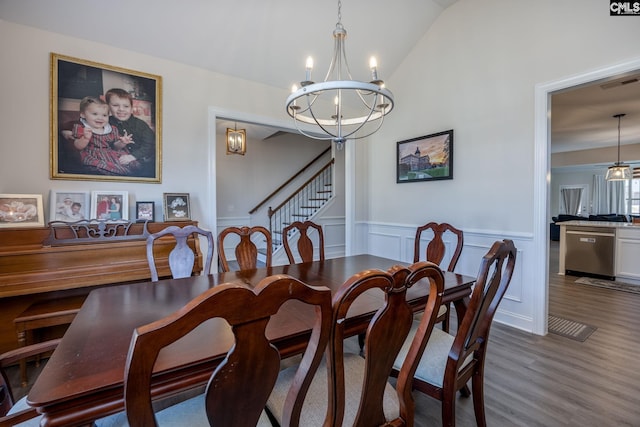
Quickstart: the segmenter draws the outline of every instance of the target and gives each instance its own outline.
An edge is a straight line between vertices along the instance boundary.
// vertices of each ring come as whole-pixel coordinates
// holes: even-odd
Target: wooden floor
[[[556,241],[551,243],[550,266],[549,313],[597,327],[596,331],[583,343],[551,334],[541,337],[499,324],[494,324],[491,331],[485,378],[485,395],[487,422],[490,427],[537,426],[544,427],[567,426],[583,427],[640,426],[640,367],[637,360],[640,350],[640,295],[574,284],[575,277],[557,275],[558,246]],[[441,422],[439,402],[417,393],[416,426],[438,426]],[[457,403],[457,427],[475,426],[472,400],[459,397]]]
[[[541,337],[499,324],[492,325],[489,343],[485,378],[485,397],[487,422],[489,427],[534,426],[547,427],[564,426],[587,427],[640,426],[640,368],[637,363],[640,352],[640,295],[574,284],[576,277],[558,275],[558,242],[551,242],[549,285],[549,313],[594,326],[598,328],[584,343],[551,334]],[[423,395],[416,395],[418,412],[416,426],[435,426],[441,423],[439,403]],[[459,397],[457,401],[457,427],[475,426],[472,400]]]

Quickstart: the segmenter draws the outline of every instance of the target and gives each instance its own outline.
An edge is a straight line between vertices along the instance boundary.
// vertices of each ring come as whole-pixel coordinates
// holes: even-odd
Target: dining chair
[[[264,408],[280,371],[281,357],[276,347],[270,343],[267,332],[269,322],[283,304],[293,300],[310,308],[309,313],[313,313],[313,327],[293,383],[288,391],[283,409],[288,426],[297,427],[303,401],[312,378],[322,360],[331,332],[332,322],[331,291],[325,287],[311,287],[296,279],[286,275],[276,275],[265,278],[253,289],[234,283],[221,284],[203,293],[176,312],[162,319],[137,328],[133,333],[126,363],[124,388],[125,412],[97,421],[97,427],[125,425],[133,427],[165,425],[240,427],[272,426]],[[154,413],[150,393],[154,365],[161,351],[210,319],[221,319],[227,322],[235,340],[225,357],[212,374],[204,393]]]
[[[455,236],[456,242],[456,246],[451,256],[447,270],[453,272],[461,254],[464,242],[463,231],[447,223],[442,223],[430,222],[417,228],[414,243],[414,257],[413,262],[417,262],[421,259],[422,249],[421,239],[423,232],[431,232],[434,236],[429,242],[426,247],[425,257],[422,259],[441,265],[446,253],[446,246],[442,237],[446,234]],[[438,323],[442,323],[442,330],[449,332],[451,303],[446,303],[441,306],[438,315]]]
[[[165,236],[170,235],[174,237],[176,242],[175,246],[171,251],[168,258],[169,267],[173,278],[182,278],[191,276],[193,272],[195,257],[194,251],[187,245],[187,239],[193,234],[206,236],[208,244],[207,255],[205,259],[205,266],[202,273],[206,275],[210,274],[214,248],[213,236],[211,232],[192,225],[188,225],[184,227],[170,226],[165,228],[157,233],[151,234],[147,237],[146,247],[147,257],[151,274],[151,280],[154,282],[158,281],[158,274],[154,254],[154,244],[156,240]]]
[[[272,240],[271,233],[265,227],[259,226],[250,227],[245,226],[241,227],[230,227],[226,228],[218,235],[219,268],[221,272],[226,272],[231,271],[230,264],[227,259],[224,242],[228,236],[233,235],[239,237],[240,241],[235,247],[235,256],[240,270],[248,270],[257,268],[259,251],[257,246],[253,239],[256,235],[265,242],[266,260],[266,267],[271,267],[272,259]]]
[[[438,329],[433,330],[413,378],[413,388],[434,398],[441,401],[442,426],[455,426],[455,412],[456,394],[459,389],[464,397],[469,397],[467,383],[471,378],[474,409],[477,426],[486,427],[483,390],[485,358],[491,323],[497,308],[509,285],[514,271],[517,250],[511,240],[506,239],[502,241],[496,241],[482,259],[474,289],[464,316],[455,336]],[[394,365],[394,373],[401,373],[407,357],[412,357],[410,350],[414,345],[412,338],[419,330],[419,324],[415,321],[408,338],[399,354]]]
[[[15,363],[26,359],[55,349],[58,345],[61,339],[55,339],[33,344],[9,351],[0,355],[0,427],[19,425],[22,427],[39,426],[42,416],[37,412],[35,408],[28,405],[26,396],[16,401],[9,378],[5,370],[6,368],[15,364]]]
[[[414,404],[411,385],[421,354],[421,346],[433,329],[444,286],[444,277],[438,266],[428,262],[420,262],[408,268],[397,266],[387,272],[379,270],[367,270],[353,276],[342,285],[333,297],[333,328],[326,365],[316,373],[302,408],[301,425],[310,426],[345,426],[365,427],[385,425],[413,426]],[[429,282],[425,313],[421,320],[419,332],[415,336],[415,344],[401,369],[395,389],[388,381],[395,359],[407,336],[412,324],[413,311],[406,298],[407,289],[424,278]],[[367,326],[364,357],[357,353],[345,352],[344,346],[345,337],[353,334],[348,316],[358,316],[373,292],[384,295],[372,319]],[[273,392],[267,403],[267,408],[282,427],[287,425],[280,410],[290,384],[295,383],[295,366],[284,369],[280,374]],[[327,402],[327,388],[334,394]],[[330,374],[325,376],[324,369]]]
[[[289,240],[294,236],[296,231],[298,232],[297,249],[301,262],[310,262],[314,261],[314,245],[313,241],[309,236],[310,231],[314,230],[317,232],[318,248],[318,259],[322,261],[325,259],[323,230],[321,226],[311,221],[295,221],[284,228],[282,232],[284,248],[290,264],[297,263],[291,247],[292,242]]]

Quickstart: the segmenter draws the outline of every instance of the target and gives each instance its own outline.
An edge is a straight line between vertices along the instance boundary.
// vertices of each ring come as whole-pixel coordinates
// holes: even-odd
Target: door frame
[[[533,284],[544,284],[544,286],[534,286],[533,293],[533,333],[543,335],[547,334],[549,275],[549,230],[548,226],[550,190],[550,160],[551,96],[554,92],[580,85],[590,83],[625,73],[640,70],[640,58],[631,60],[607,66],[568,77],[545,83],[536,84],[535,88],[534,158],[534,268]]]
[[[208,111],[208,123],[209,127],[208,144],[208,156],[209,162],[207,182],[207,193],[210,197],[208,221],[211,226],[217,228],[216,166],[216,119],[222,119],[268,126],[293,132],[298,132],[291,120],[285,120],[217,107],[209,106]],[[351,254],[355,239],[355,207],[354,203],[356,187],[355,170],[355,158],[352,140],[348,140],[345,146],[345,160],[344,164],[345,172],[345,186],[344,190],[345,200],[345,247],[347,256]],[[332,143],[332,157],[336,156],[336,145]],[[316,129],[304,127],[310,133],[315,133]]]

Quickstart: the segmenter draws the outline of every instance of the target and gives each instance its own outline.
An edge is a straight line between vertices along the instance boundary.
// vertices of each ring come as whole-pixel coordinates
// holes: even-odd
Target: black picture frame
[[[150,222],[154,222],[155,216],[155,203],[152,201],[136,201],[136,222],[144,222],[146,221]]]
[[[164,220],[168,222],[171,221],[184,221],[191,220],[189,193],[163,193],[164,205]]]
[[[160,76],[51,53],[50,92],[50,179],[156,183],[161,183],[162,133],[162,77]],[[84,148],[78,147],[77,142],[92,127],[85,119],[89,113],[81,114],[80,109],[90,104],[90,108],[103,108],[108,100],[122,101],[128,105],[127,112],[122,112],[124,118],[118,119],[119,111],[108,108],[109,122],[100,128],[100,132],[91,133],[91,138]],[[94,137],[103,132],[100,143]],[[121,144],[127,140],[126,146]]]
[[[453,129],[397,142],[397,166],[396,183],[402,183],[426,181],[446,180],[453,179]]]

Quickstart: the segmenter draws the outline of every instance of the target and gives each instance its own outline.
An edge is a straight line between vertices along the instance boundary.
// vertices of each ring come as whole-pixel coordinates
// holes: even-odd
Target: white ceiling
[[[303,79],[306,57],[314,56],[316,78],[323,77],[329,66],[333,45],[332,33],[338,18],[338,2],[311,0],[107,0],[0,0],[0,18],[10,21],[155,56],[286,89]],[[387,0],[344,0],[342,7],[342,22],[347,31],[347,53],[354,78],[366,79],[369,75],[368,65],[370,56],[377,56],[381,78],[391,74],[446,7],[457,0],[404,0],[392,4]]]
[[[337,21],[337,1],[299,0],[251,0],[233,1],[211,0],[110,0],[106,2],[95,0],[0,0],[0,19],[34,27],[203,68],[286,89],[304,77],[304,66],[307,56],[314,56],[314,75],[322,79],[328,68],[333,46],[332,32]],[[386,0],[344,0],[342,7],[342,22],[348,33],[346,45],[347,55],[354,78],[363,80],[369,77],[368,57],[377,56],[381,79],[391,75],[445,9],[457,0],[403,0],[393,3]],[[610,117],[618,113],[627,113],[622,122],[622,143],[640,142],[640,83],[604,90],[597,86],[572,89],[552,96],[552,152],[569,151],[617,144],[617,121]],[[267,137],[274,133],[274,129],[264,129],[261,134]],[[230,122],[218,124],[220,128],[233,127]]]
[[[621,145],[640,143],[640,70],[634,73],[630,73],[595,82],[579,87],[568,89],[552,95],[551,106],[551,149],[552,153],[605,147],[617,145],[618,133],[618,119],[612,116],[621,113],[627,114],[620,121],[620,137]],[[636,161],[640,159],[621,159],[625,161]]]

